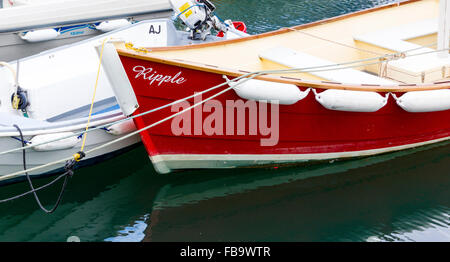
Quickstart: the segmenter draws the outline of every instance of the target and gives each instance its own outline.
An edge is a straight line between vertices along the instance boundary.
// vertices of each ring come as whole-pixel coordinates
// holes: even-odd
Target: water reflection
[[[450,178],[449,174],[450,147],[449,143],[362,159],[295,167],[272,169],[246,169],[214,171],[210,170],[181,172],[170,175],[159,175],[155,173],[142,147],[91,168],[80,170],[70,182],[69,187],[58,210],[51,216],[41,213],[31,197],[0,206],[0,241],[65,241],[68,236],[78,236],[83,241],[291,241],[365,241],[374,237],[384,241],[449,241]],[[2,195],[16,194],[26,189],[24,184],[2,187]],[[44,202],[54,201],[57,192],[57,188],[41,193]]]
[[[263,171],[259,170],[244,171],[223,177],[184,184],[173,182],[163,187],[158,198],[154,203],[153,213],[148,222],[145,241],[355,241],[366,241],[370,238],[376,237],[382,241],[449,241],[450,183],[449,170],[450,150],[449,146],[443,146],[422,152],[407,151],[359,160],[347,161],[324,165]]]

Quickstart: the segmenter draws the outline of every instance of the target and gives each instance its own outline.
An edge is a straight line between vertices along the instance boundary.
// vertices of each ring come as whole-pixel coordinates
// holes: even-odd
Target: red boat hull
[[[141,133],[142,140],[157,170],[163,174],[174,169],[205,168],[227,168],[239,166],[251,166],[272,164],[366,156],[405,149],[443,141],[450,138],[450,110],[427,113],[409,113],[400,108],[390,96],[387,106],[374,113],[349,112],[328,110],[316,101],[312,92],[304,99],[292,105],[267,105],[269,112],[275,110],[279,124],[276,144],[269,146],[262,146],[260,142],[268,137],[262,134],[252,134],[249,111],[245,116],[245,132],[231,134],[213,134],[205,133],[201,126],[213,112],[204,112],[218,102],[225,106],[228,101],[243,100],[231,89],[202,106],[183,114],[191,123],[190,131],[180,135],[173,132],[173,121],[167,121]],[[222,75],[128,57],[120,56],[121,60],[136,95],[140,108],[133,114],[139,114],[207,89],[224,82]],[[138,129],[143,128],[177,112],[170,108],[168,108],[134,119]],[[204,99],[228,87],[228,85],[201,96]],[[235,130],[239,123],[236,115],[233,122]],[[215,123],[215,127],[222,125],[225,131],[228,121],[221,124]],[[144,75],[142,70],[151,68],[152,72]],[[269,116],[268,126],[276,121]],[[200,100],[190,99],[190,106]],[[227,110],[220,112],[225,120]],[[307,88],[298,87],[303,90]]]

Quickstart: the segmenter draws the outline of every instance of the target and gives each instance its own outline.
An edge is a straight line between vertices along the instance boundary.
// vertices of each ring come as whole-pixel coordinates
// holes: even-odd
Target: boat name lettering
[[[143,66],[134,66],[133,71],[137,73],[135,77],[137,80],[140,76],[144,79],[149,81],[151,86],[155,82],[160,86],[164,83],[168,83],[177,84],[179,85],[184,83],[187,81],[185,78],[181,77],[182,72],[181,71],[174,75],[168,75],[158,74],[157,71],[152,68],[147,68]]]
[[[158,26],[158,31],[155,30],[154,25],[150,25],[149,34],[160,34],[161,32],[161,25]]]

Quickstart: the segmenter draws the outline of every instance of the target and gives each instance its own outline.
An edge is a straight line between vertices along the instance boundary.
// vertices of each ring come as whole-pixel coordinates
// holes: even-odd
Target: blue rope
[[[29,141],[23,140],[17,137],[12,136],[10,137],[18,141],[22,142],[26,144],[29,144]]]
[[[105,127],[103,127],[98,129],[104,130],[108,132],[111,130]],[[83,135],[86,133],[83,133],[81,134],[76,138],[79,139],[83,138]]]
[[[106,127],[103,127],[98,129],[103,130],[104,130],[108,132],[111,130]],[[83,133],[81,134],[77,137],[77,139],[81,139],[85,133]]]
[[[222,23],[226,25],[226,27],[230,27],[229,26],[226,22],[225,24],[225,21],[218,16],[214,11],[213,13]]]

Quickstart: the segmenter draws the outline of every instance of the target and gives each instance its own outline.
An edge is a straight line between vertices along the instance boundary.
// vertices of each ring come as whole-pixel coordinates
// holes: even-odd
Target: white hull
[[[13,109],[11,105],[11,96],[16,90],[13,75],[7,67],[0,67],[0,181],[4,181],[17,178],[24,175],[11,173],[23,170],[22,154],[20,150],[6,154],[1,154],[1,152],[21,147],[21,141],[18,141],[19,133],[12,125],[16,124],[23,130],[24,140],[28,141],[40,135],[68,132],[77,133],[83,131],[86,125],[95,85],[99,63],[99,57],[96,50],[105,39],[122,39],[137,46],[161,47],[197,43],[188,39],[188,32],[177,32],[171,21],[164,19],[155,19],[140,22],[121,29],[66,46],[55,48],[20,60],[19,67],[19,83],[22,89],[27,92],[29,104],[27,108],[28,118],[23,116],[21,111]],[[107,124],[124,118],[111,87],[111,82],[106,75],[102,66],[99,76],[97,90],[94,103],[93,117],[90,124],[91,127]],[[81,137],[79,142],[73,148],[49,151],[37,151],[29,148],[26,153],[27,169],[39,166],[57,160],[67,158],[80,151],[81,143]],[[87,155],[80,165],[90,160],[109,155],[139,142],[140,136],[136,135]],[[84,152],[121,137],[112,135],[103,130],[96,130],[88,134]],[[31,175],[39,175],[61,170],[63,163],[55,166],[30,172]],[[17,64],[13,62],[11,68],[16,68]],[[151,33],[153,28],[159,33]],[[210,38],[210,42],[217,38]]]
[[[19,84],[28,94],[29,105],[27,109],[30,119],[53,122],[78,117],[73,113],[80,110],[79,115],[87,116],[92,99],[99,63],[99,58],[95,48],[100,45],[105,38],[122,39],[137,45],[154,46],[176,45],[176,36],[169,37],[175,30],[166,19],[159,19],[140,22],[131,26],[69,45],[49,50],[20,60],[19,67]],[[13,75],[6,67],[0,67],[0,113],[7,113],[17,116],[22,116],[21,112],[13,109],[10,102],[11,96],[16,91]],[[100,106],[107,104],[111,106],[116,105],[110,82],[104,73],[102,68],[99,77],[94,109],[100,110]],[[150,27],[167,26],[165,34],[152,35],[148,33]],[[16,69],[17,63],[11,62],[11,67]]]
[[[31,144],[33,147],[26,149],[26,168],[29,169],[70,157],[81,150],[82,140],[82,136],[77,133],[84,132],[88,117],[81,117],[63,121],[49,122],[14,116],[8,114],[0,113],[0,152],[3,152],[22,147],[22,142],[18,131],[13,125],[20,126],[26,146],[30,145],[30,140],[40,135],[57,134],[73,134],[72,138],[77,142],[69,146],[59,149],[54,146],[44,149],[40,148],[36,148],[39,143]],[[14,174],[23,170],[23,150],[17,150],[4,154],[0,154],[0,183],[7,180],[12,180],[24,176],[24,174]],[[79,164],[82,166],[95,163],[96,158],[100,157],[103,158],[111,154],[117,153],[124,149],[140,142],[140,135],[135,135],[106,147],[102,148],[87,155]],[[109,133],[104,129],[97,129],[87,133],[86,141],[84,152],[85,152],[109,142],[118,139],[132,131],[131,129],[119,135],[113,135]],[[119,121],[125,118],[119,108],[102,113],[96,114],[92,116],[90,126],[92,130],[95,127]],[[40,175],[62,171],[65,163],[63,162],[58,164],[29,172],[30,175]],[[76,115],[75,111],[72,114]]]
[[[80,151],[81,143],[78,143],[78,145],[70,149],[50,151],[48,152],[35,151],[32,149],[26,149],[26,158],[27,170],[36,167],[71,156],[76,152]],[[23,174],[17,175],[7,175],[23,170],[23,162],[22,151],[18,151],[0,156],[0,183],[4,181],[16,179],[23,176]],[[141,142],[139,135],[135,135],[120,142],[99,150],[86,156],[82,162],[81,160],[80,165],[93,164],[96,163],[91,161],[99,157],[104,158],[111,154],[114,154],[121,150]],[[97,130],[89,133],[86,144],[85,151],[90,150],[103,144],[119,138],[121,136],[114,136],[109,134],[103,130]],[[21,142],[13,139],[10,137],[0,137],[0,150],[2,151],[19,147],[21,146]],[[40,175],[59,172],[63,170],[65,162],[52,166],[28,173],[31,175]],[[77,131],[83,131],[81,129]]]

